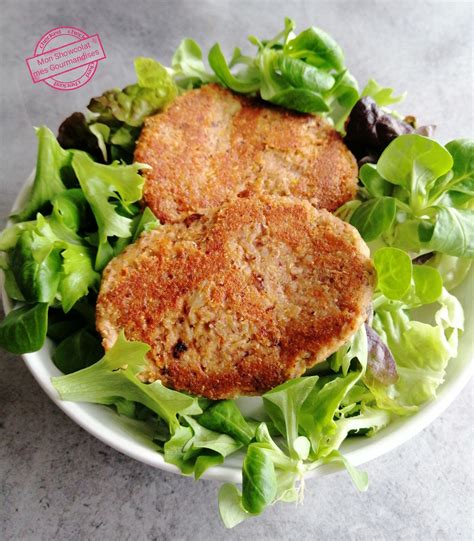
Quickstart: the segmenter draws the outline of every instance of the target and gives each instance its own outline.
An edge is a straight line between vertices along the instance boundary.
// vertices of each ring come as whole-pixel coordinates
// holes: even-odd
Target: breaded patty
[[[145,173],[144,201],[163,223],[176,223],[193,214],[218,206],[236,196],[247,196],[260,193],[264,194],[292,196],[310,201],[314,206],[332,211],[355,196],[357,185],[357,168],[355,159],[344,144],[339,134],[321,117],[289,111],[258,100],[236,94],[215,84],[211,84],[178,97],[164,112],[147,118],[135,149],[135,160],[149,165],[153,168]]]
[[[235,199],[187,224],[169,224],[142,235],[138,241],[109,263],[103,275],[97,307],[97,326],[106,349],[111,348],[122,328],[128,339],[143,341],[150,345],[150,369],[140,377],[145,381],[161,380],[165,385],[197,395],[217,399],[262,393],[290,378],[297,376],[338,349],[363,324],[372,295],[374,272],[367,247],[355,228],[324,210],[318,210],[308,203],[294,198],[270,196],[255,198]]]

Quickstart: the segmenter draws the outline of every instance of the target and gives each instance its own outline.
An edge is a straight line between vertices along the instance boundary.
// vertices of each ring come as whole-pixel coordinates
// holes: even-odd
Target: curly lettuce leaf
[[[332,436],[331,443],[335,450],[339,449],[342,444],[348,436],[361,434],[370,437],[380,430],[388,426],[392,419],[391,412],[382,409],[375,403],[373,394],[371,392],[368,400],[362,400],[360,404],[354,403],[347,407],[348,411],[357,409],[357,415],[350,414],[346,416],[341,412],[340,418],[335,421],[335,430]],[[328,456],[330,459],[334,452],[333,450]],[[365,490],[368,486],[364,483],[364,488],[359,490]],[[347,464],[344,465],[349,469]],[[368,402],[372,403],[369,406]],[[346,397],[351,393],[349,392]]]
[[[132,205],[141,198],[143,183],[143,177],[137,172],[146,167],[141,164],[123,165],[116,163],[108,165],[98,164],[84,153],[76,152],[73,158],[72,165],[84,194],[94,214],[98,230],[97,238],[98,250],[96,262],[96,268],[100,270],[116,253],[109,242],[109,237],[116,237],[131,240],[133,233],[133,218],[136,212]],[[128,213],[129,217],[123,215]]]
[[[440,307],[435,315],[435,326],[411,319],[403,304],[397,309],[389,305],[379,308],[374,316],[373,327],[388,346],[395,359],[399,378],[395,385],[383,386],[374,381],[365,381],[375,397],[379,407],[400,415],[406,415],[414,412],[422,404],[435,398],[437,390],[444,380],[446,367],[449,360],[457,355],[459,333],[463,331],[464,319],[462,307],[456,298],[443,289],[438,301]]]
[[[79,299],[87,295],[90,288],[97,285],[100,280],[100,275],[95,271],[93,263],[93,251],[89,248],[82,245],[76,245],[70,244],[60,253],[63,261],[62,270],[62,274],[58,289],[64,312],[68,312],[75,304]]]
[[[63,176],[63,170],[70,166],[72,155],[70,151],[62,149],[54,135],[47,127],[43,126],[35,129],[38,140],[38,147],[35,176],[32,189],[25,206],[14,218],[17,222],[28,220],[47,205],[48,205],[53,197],[66,189]]]
[[[384,107],[398,103],[404,100],[406,96],[406,92],[398,96],[394,96],[393,93],[394,92],[393,88],[383,87],[377,83],[374,79],[370,79],[362,91],[361,97],[370,96],[375,102],[379,107]]]
[[[144,167],[140,164],[122,165],[116,163],[109,165],[98,164],[84,153],[76,152],[73,158],[72,165],[84,194],[94,213],[98,226],[100,242],[105,242],[108,237],[114,236],[126,238],[131,236],[131,219],[121,215],[117,212],[117,204],[112,203],[109,199],[114,198],[126,208],[141,198],[143,182],[143,177],[137,172]]]
[[[472,259],[452,256],[446,254],[438,253],[428,260],[427,265],[432,266],[437,269],[440,274],[441,275],[444,287],[449,291],[461,284],[467,276],[472,266]]]
[[[167,388],[162,385],[160,381],[149,384],[143,383],[137,376],[149,367],[146,355],[150,348],[144,343],[127,341],[122,332],[118,337],[113,347],[107,351],[102,359],[93,365],[68,375],[52,378],[53,385],[63,400],[87,402],[110,405],[115,403],[118,398],[140,403],[147,407],[168,423],[170,431],[174,433],[180,426],[177,414],[198,414],[202,412],[197,399]]]
[[[113,124],[119,122],[135,127],[141,126],[145,118],[155,113],[172,100],[176,94],[176,85],[165,67],[151,58],[137,57],[134,62],[138,83],[126,87],[122,90],[118,89],[109,90],[100,96],[92,99],[87,108],[94,113],[98,114],[97,121],[106,124]]]

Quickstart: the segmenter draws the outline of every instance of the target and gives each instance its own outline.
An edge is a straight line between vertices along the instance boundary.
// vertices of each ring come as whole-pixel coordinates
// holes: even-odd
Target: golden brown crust
[[[332,211],[355,196],[357,184],[357,166],[354,158],[344,144],[339,134],[321,117],[293,112],[270,105],[259,100],[237,95],[215,84],[211,84],[178,97],[165,111],[146,120],[135,150],[135,161],[148,164],[153,168],[145,173],[144,201],[163,223],[176,223],[191,215],[216,207],[236,196],[248,196],[260,193],[291,196],[309,200],[314,206]]]
[[[142,377],[147,381],[162,380],[166,385],[201,396],[217,399],[246,394],[260,394],[290,378],[295,377],[339,348],[362,325],[371,298],[374,274],[367,247],[355,229],[324,210],[318,211],[308,203],[293,198],[262,196],[258,198],[236,199],[190,223],[164,226],[145,234],[108,265],[103,276],[97,307],[97,326],[107,349],[112,346],[120,330],[124,329],[128,339],[144,341],[151,346],[149,372]]]

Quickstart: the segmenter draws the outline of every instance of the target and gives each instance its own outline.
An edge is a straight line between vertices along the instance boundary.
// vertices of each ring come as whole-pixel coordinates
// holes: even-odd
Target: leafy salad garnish
[[[359,96],[358,84],[346,68],[343,51],[333,38],[319,28],[311,27],[296,35],[294,34],[295,22],[286,17],[284,30],[270,40],[261,40],[252,35],[248,39],[257,49],[255,56],[244,55],[239,48],[234,49],[231,60],[227,61],[219,44],[215,44],[208,53],[208,61],[212,72],[208,71],[203,63],[201,50],[198,44],[189,38],[183,40],[172,59],[173,76],[180,88],[187,89],[211,82],[218,82],[236,92],[260,96],[264,100],[297,111],[311,113],[327,113],[337,127],[342,128],[345,120]]]
[[[471,207],[474,196],[474,142],[466,139],[453,140],[444,147],[435,140],[416,134],[407,134],[395,138],[383,152],[376,164],[364,164],[360,170],[360,178],[364,188],[359,192],[363,201],[350,215],[350,222],[359,230],[365,241],[372,241],[382,236],[385,243],[414,253],[427,252],[439,252],[452,256],[468,258],[474,257],[474,211]]]
[[[165,67],[153,59],[142,57],[137,57],[134,62],[138,82],[123,89],[115,89],[107,91],[100,96],[92,99],[89,104],[87,117],[81,113],[75,112],[60,125],[58,139],[64,148],[82,149],[92,154],[96,160],[106,163],[119,159],[129,163],[133,160],[133,150],[142,125],[145,118],[159,111],[177,95],[177,88],[172,78]]]
[[[61,124],[57,140],[47,127],[38,128],[38,157],[34,181],[27,202],[13,219],[15,223],[0,234],[0,267],[4,272],[6,292],[16,305],[0,325],[0,346],[18,354],[39,350],[48,336],[54,345],[52,360],[64,375],[53,379],[53,385],[63,399],[101,404],[115,409],[125,429],[164,455],[164,460],[197,479],[235,453],[243,459],[241,488],[225,483],[219,493],[219,511],[228,528],[261,513],[276,502],[294,502],[302,500],[305,474],[329,462],[346,468],[358,490],[367,489],[367,475],[353,467],[339,450],[346,438],[372,436],[398,416],[412,415],[421,405],[435,398],[450,359],[455,358],[464,324],[463,308],[451,291],[467,276],[474,253],[474,142],[460,138],[444,146],[430,137],[429,127],[417,128],[413,117],[402,118],[389,107],[403,99],[371,79],[361,93],[345,66],[343,52],[331,36],[314,27],[295,35],[293,21],[286,19],[284,30],[271,40],[249,39],[257,49],[253,57],[236,48],[229,62],[217,43],[208,53],[209,69],[205,66],[199,46],[192,39],[184,39],[174,54],[170,69],[143,56],[135,60],[137,83],[90,100],[87,115],[75,112]],[[296,111],[322,114],[332,121],[360,162],[358,198],[342,206],[336,214],[356,227],[370,246],[378,279],[368,320],[342,348],[302,377],[288,381],[262,396],[258,419],[244,413],[239,400],[210,401],[168,389],[159,382],[144,383],[139,376],[147,367],[148,344],[127,341],[123,333],[105,354],[95,328],[94,308],[101,275],[105,265],[143,232],[160,226],[150,209],[141,207],[144,165],[132,162],[135,143],[145,118],[166,106],[178,93],[212,82]],[[430,323],[418,320],[419,309],[426,306],[434,315]]]
[[[158,222],[150,212],[142,214],[137,204],[142,194],[143,177],[138,172],[146,166],[137,163],[129,165],[117,162],[107,165],[97,163],[84,151],[61,148],[51,131],[44,126],[36,130],[39,142],[36,173],[27,204],[15,218],[18,222],[0,234],[1,267],[4,271],[6,292],[11,299],[25,303],[11,312],[0,326],[0,345],[16,353],[25,353],[38,350],[43,345],[48,319],[48,309],[60,308],[64,315],[77,308],[79,301],[88,298],[93,305],[100,280],[100,274],[109,260],[117,254],[142,231],[155,226]]]

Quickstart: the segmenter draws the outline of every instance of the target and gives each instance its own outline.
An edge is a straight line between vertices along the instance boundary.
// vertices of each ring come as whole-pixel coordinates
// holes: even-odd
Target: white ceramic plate
[[[474,267],[465,282],[454,291],[462,303],[465,311],[465,331],[460,341],[458,358],[450,360],[445,381],[439,389],[437,399],[423,406],[415,415],[405,418],[398,418],[372,438],[352,438],[343,443],[341,450],[353,465],[357,466],[383,455],[410,439],[436,419],[445,410],[461,391],[473,373],[472,344],[474,340],[474,321],[473,296]],[[49,341],[39,352],[23,355],[25,363],[37,381],[49,397],[72,419],[91,434],[109,446],[135,459],[154,467],[174,473],[180,473],[177,467],[165,462],[163,456],[154,450],[146,440],[142,440],[132,433],[112,409],[99,405],[61,401],[51,382],[51,377],[61,374],[51,360],[51,345]],[[241,482],[241,471],[242,455],[237,454],[228,458],[224,465],[211,468],[204,474],[204,478],[233,482]],[[247,414],[259,409],[259,398],[245,398],[239,400],[239,404]],[[329,474],[341,468],[330,464],[309,472],[308,477],[315,477]],[[33,179],[33,173],[16,200],[13,211],[19,208],[25,199]],[[11,309],[11,303],[3,290],[3,303],[6,313]]]

